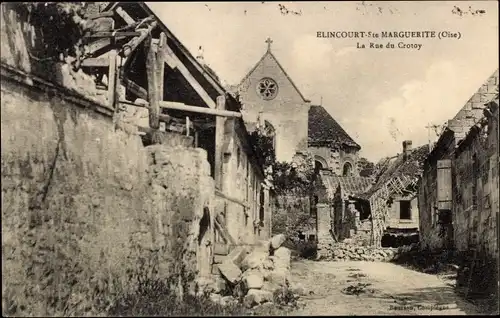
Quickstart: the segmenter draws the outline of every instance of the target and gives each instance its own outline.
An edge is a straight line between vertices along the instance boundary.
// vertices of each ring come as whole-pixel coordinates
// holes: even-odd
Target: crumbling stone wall
[[[333,211],[333,207],[326,203],[318,203],[317,206],[317,222],[318,242],[317,249],[319,258],[324,254],[327,255],[328,253],[328,247],[334,240],[332,236],[331,222]]]
[[[459,277],[458,284],[465,286],[472,282],[469,287],[471,293],[498,293],[498,241],[499,181],[498,164],[499,160],[498,131],[498,105],[489,118],[486,125],[475,127],[464,140],[457,150],[457,157],[454,163],[456,174],[456,200],[453,211],[455,216],[454,227],[456,248],[466,261],[463,265],[474,272]],[[474,259],[475,264],[471,265]]]
[[[211,204],[213,188],[205,151],[183,147],[152,146],[145,149],[139,136],[131,129],[127,132],[116,128],[111,118],[80,106],[75,98],[71,103],[57,92],[48,94],[40,84],[30,86],[2,76],[1,89],[1,108],[2,160],[1,169],[2,197],[2,301],[3,313],[9,315],[83,315],[98,312],[96,299],[108,301],[117,295],[137,286],[136,276],[140,274],[162,278],[173,275],[179,276],[182,271],[203,271],[198,260],[211,257],[209,249],[212,224]],[[200,235],[200,221],[208,210],[210,220],[204,235]]]

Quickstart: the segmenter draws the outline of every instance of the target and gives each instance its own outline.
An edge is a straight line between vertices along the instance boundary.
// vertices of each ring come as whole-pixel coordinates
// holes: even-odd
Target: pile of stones
[[[286,239],[284,235],[280,234],[275,236],[269,241],[261,241],[251,249],[247,247],[235,257],[230,257],[220,264],[213,266],[218,266],[220,275],[215,281],[205,287],[204,290],[208,288],[211,293],[210,297],[214,301],[225,305],[230,304],[236,301],[242,302],[246,307],[251,308],[257,306],[271,305],[275,300],[277,295],[282,291],[295,296],[291,297],[296,301],[301,295],[306,295],[305,289],[299,284],[294,284],[291,280],[290,270],[291,252],[288,248],[282,246]]]
[[[378,248],[370,246],[365,246],[349,243],[351,242],[343,242],[331,243],[328,248],[326,255],[325,254],[323,258],[328,260],[339,261],[390,261],[394,260],[397,256],[398,252],[398,248]]]

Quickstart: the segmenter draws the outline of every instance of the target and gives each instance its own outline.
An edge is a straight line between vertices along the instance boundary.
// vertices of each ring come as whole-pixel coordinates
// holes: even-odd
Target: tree
[[[360,176],[365,177],[369,177],[373,175],[375,167],[375,164],[362,157],[358,161],[358,165],[360,173]]]

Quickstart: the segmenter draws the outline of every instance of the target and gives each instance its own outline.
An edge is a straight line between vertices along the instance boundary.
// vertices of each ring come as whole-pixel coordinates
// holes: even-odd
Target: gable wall
[[[309,103],[305,102],[273,58],[269,53],[239,87],[240,96],[244,105],[243,113],[245,122],[257,122],[259,112],[263,112],[263,119],[267,120],[273,125],[276,130],[276,156],[279,161],[287,161],[291,160],[296,151],[303,151],[307,149],[308,115]],[[257,86],[259,81],[265,77],[269,77],[277,82],[279,89],[277,97],[272,100],[264,100],[257,94]]]

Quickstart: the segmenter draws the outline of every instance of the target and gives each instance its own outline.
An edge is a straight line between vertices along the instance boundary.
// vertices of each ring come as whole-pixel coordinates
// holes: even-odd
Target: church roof
[[[347,133],[333,117],[321,106],[312,105],[309,110],[308,121],[308,146],[329,146],[343,144],[360,149],[361,148]]]
[[[310,102],[310,100],[307,100],[304,96],[300,91],[291,78],[287,73],[285,70],[271,51],[269,48],[264,55],[261,58],[247,74],[241,81],[239,85],[237,86],[241,86],[243,83],[254,71],[262,62],[268,55],[273,59],[281,70],[285,75],[288,80],[304,101],[305,102]]]

